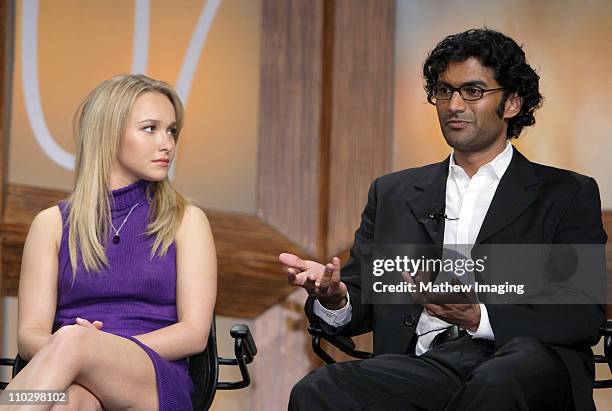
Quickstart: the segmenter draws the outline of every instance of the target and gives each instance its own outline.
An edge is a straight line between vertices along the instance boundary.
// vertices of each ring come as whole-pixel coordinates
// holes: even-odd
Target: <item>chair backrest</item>
[[[189,373],[193,381],[195,391],[192,397],[193,411],[204,411],[209,409],[213,401],[215,395],[218,378],[219,367],[216,343],[216,330],[215,317],[213,314],[213,318],[206,348],[202,353],[189,357]]]

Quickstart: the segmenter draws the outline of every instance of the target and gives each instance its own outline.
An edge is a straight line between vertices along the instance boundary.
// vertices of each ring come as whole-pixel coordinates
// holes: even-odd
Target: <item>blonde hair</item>
[[[112,166],[118,156],[126,126],[136,99],[143,94],[149,92],[159,93],[169,98],[174,108],[176,119],[176,139],[178,139],[183,123],[184,113],[183,106],[175,90],[165,82],[154,80],[143,75],[134,74],[116,76],[103,82],[92,91],[81,104],[74,117],[74,125],[77,142],[74,191],[68,199],[69,211],[69,239],[68,243],[72,269],[72,280],[76,277],[77,262],[79,254],[84,268],[90,272],[98,272],[109,264],[105,248],[110,226],[112,197],[107,186]],[[170,183],[167,178],[158,182],[152,182],[148,185],[147,196],[151,204],[146,234],[155,236],[151,251],[151,258],[157,254],[163,257],[173,241],[188,202]]]

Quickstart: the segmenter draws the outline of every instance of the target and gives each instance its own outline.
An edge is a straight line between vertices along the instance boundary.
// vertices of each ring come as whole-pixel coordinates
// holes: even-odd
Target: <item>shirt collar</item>
[[[478,171],[488,169],[492,171],[498,179],[501,179],[508,167],[511,161],[513,153],[513,146],[507,140],[505,149],[499,154],[490,162],[480,167]],[[453,173],[453,171],[458,172],[460,171],[465,172],[462,168],[455,163],[454,156],[454,148],[451,152],[449,164],[449,174]]]

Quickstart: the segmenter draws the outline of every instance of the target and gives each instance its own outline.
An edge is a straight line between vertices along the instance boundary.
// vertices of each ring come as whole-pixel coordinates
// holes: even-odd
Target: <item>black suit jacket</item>
[[[375,180],[371,186],[360,226],[356,232],[350,257],[341,272],[342,281],[347,284],[352,304],[352,318],[349,324],[339,329],[330,328],[312,313],[312,297],[306,302],[306,311],[311,321],[315,321],[330,334],[357,335],[373,330],[374,337],[374,354],[395,353],[407,353],[422,309],[421,305],[374,305],[361,303],[361,249],[364,244],[436,244],[442,246],[445,226],[427,217],[431,212],[445,209],[445,197],[449,158],[442,162],[386,175]],[[569,171],[532,163],[514,148],[512,159],[498,186],[475,243],[502,244],[532,243],[605,244],[607,237],[602,225],[599,191],[594,179]],[[486,305],[497,349],[515,337],[532,337],[552,346],[566,365],[570,374],[575,405],[577,410],[593,409],[592,388],[594,369],[591,347],[599,340],[599,327],[605,320],[605,307],[598,305]]]

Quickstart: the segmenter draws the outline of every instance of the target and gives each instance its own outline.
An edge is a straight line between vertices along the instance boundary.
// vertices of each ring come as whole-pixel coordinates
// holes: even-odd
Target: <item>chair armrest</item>
[[[594,355],[594,363],[607,363],[611,372],[612,370],[612,321],[606,321],[606,323],[600,327],[600,332],[604,337],[604,355]],[[607,379],[605,380],[598,380],[594,381],[593,386],[595,388],[612,388],[612,379]]]
[[[373,353],[356,350],[356,346],[352,339],[349,337],[338,335],[331,335],[327,334],[319,327],[315,324],[310,323],[308,330],[312,337],[312,344],[313,350],[322,360],[328,364],[337,362],[321,347],[321,337],[343,352],[355,358],[362,359],[367,359],[372,357]]]
[[[240,369],[242,380],[234,382],[218,382],[217,389],[222,390],[229,390],[240,389],[246,387],[250,384],[250,376],[248,371],[247,364],[251,363],[254,357],[257,353],[257,349],[253,338],[247,325],[241,324],[233,326],[230,331],[230,335],[234,338],[234,350],[235,358],[227,358],[219,357],[219,365],[237,365]]]
[[[612,336],[612,321],[606,321],[606,323],[600,327],[600,334],[604,336]]]
[[[230,331],[230,335],[236,340],[240,339],[242,341],[244,354],[246,363],[248,364],[252,362],[253,358],[257,353],[257,349],[252,335],[248,326],[243,324],[237,324],[232,327]]]

